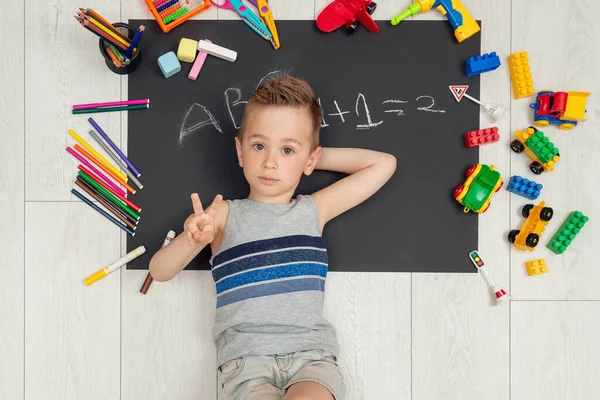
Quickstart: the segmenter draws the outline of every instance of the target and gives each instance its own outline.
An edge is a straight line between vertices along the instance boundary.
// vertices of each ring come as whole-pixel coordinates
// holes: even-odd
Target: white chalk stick
[[[202,51],[214,56],[224,59],[231,62],[235,61],[237,57],[237,52],[215,44],[203,40],[199,40],[198,45],[198,51]]]

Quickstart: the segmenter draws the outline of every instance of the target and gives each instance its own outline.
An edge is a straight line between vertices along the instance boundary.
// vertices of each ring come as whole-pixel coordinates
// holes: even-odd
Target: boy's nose
[[[263,167],[269,169],[276,169],[278,168],[277,159],[277,155],[272,153],[273,152],[269,152],[266,157],[263,164]]]

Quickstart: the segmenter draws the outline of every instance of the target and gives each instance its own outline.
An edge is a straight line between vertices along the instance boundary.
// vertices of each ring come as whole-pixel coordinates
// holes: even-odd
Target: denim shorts
[[[336,400],[345,400],[345,394],[344,381],[336,357],[321,349],[315,349],[286,354],[247,356],[226,362],[218,368],[218,381],[222,400],[281,400],[290,386],[299,382],[317,382],[329,390]]]

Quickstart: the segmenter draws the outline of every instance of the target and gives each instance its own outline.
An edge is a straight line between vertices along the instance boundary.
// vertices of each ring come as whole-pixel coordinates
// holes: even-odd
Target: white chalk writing
[[[360,124],[355,127],[358,129],[368,129],[380,125],[384,121],[380,121],[376,123],[373,123],[371,119],[370,112],[368,108],[366,100],[363,94],[359,92],[359,94],[356,101],[356,116],[360,116],[358,111],[359,105],[360,100],[362,99],[362,102],[364,106],[365,115],[367,120],[367,124]]]
[[[394,103],[395,104],[405,104],[409,102],[407,101],[399,100],[395,100],[389,99],[391,100],[385,100],[382,104]],[[386,110],[383,112],[388,113],[397,113],[398,116],[405,115],[404,110],[400,109],[394,109],[392,110]]]
[[[247,101],[242,101],[241,98],[242,97],[241,90],[237,88],[228,88],[225,92],[224,94],[229,114],[233,124],[236,129],[239,129],[240,127],[241,126],[236,123],[232,110],[232,106],[234,107],[239,105],[240,104],[247,104]],[[237,95],[237,99],[232,102],[230,102],[229,95],[229,91],[234,91]]]
[[[207,125],[212,125],[222,134],[222,130],[217,121],[214,117],[212,113],[203,104],[194,103],[188,110],[185,115],[182,124],[180,128],[179,141],[180,148],[183,144],[183,140],[186,136],[195,131]],[[196,108],[200,108],[208,117],[208,119],[194,124],[188,127],[188,120],[192,114],[192,111]]]
[[[350,112],[351,111],[346,111],[342,112],[340,109],[338,104],[336,100],[334,100],[334,104],[338,112],[337,113],[327,114],[330,116],[334,116],[339,115],[340,117],[342,122],[346,122],[345,121],[343,114],[349,114]]]
[[[423,98],[427,98],[431,100],[431,104],[429,106],[425,107],[418,107],[417,110],[432,112],[437,113],[445,113],[445,110],[439,110],[430,108],[435,104],[435,101],[433,97],[431,96],[427,96],[423,95],[416,98],[417,101]]]

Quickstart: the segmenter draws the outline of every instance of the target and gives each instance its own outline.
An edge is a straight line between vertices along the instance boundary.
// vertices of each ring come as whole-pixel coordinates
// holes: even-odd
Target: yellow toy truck
[[[516,139],[511,142],[511,150],[517,153],[525,152],[533,161],[529,167],[534,174],[539,175],[545,171],[553,171],[555,165],[560,158],[559,150],[554,145],[542,132],[533,127],[529,126],[528,128],[522,131],[518,130],[515,133]]]
[[[522,210],[522,214],[526,219],[521,229],[522,230],[511,230],[508,235],[509,242],[515,244],[517,250],[525,250],[533,251],[539,242],[541,234],[544,231],[547,224],[553,217],[553,209],[549,207],[545,207],[545,202],[541,201],[538,205],[528,204],[525,205]]]

